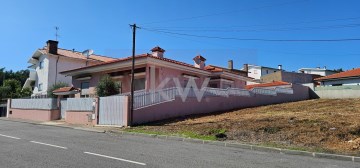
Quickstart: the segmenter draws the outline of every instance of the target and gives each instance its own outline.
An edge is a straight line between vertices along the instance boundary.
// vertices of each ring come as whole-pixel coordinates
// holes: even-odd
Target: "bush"
[[[70,86],[66,83],[62,82],[59,82],[54,84],[49,88],[47,93],[48,97],[53,98],[57,97],[56,96],[56,95],[53,94],[53,91],[60,88],[64,87],[68,87]]]
[[[111,95],[115,95],[120,93],[119,91],[120,85],[112,80],[110,76],[108,75],[106,75],[101,78],[96,88],[97,95],[100,97],[111,96]]]
[[[21,90],[20,95],[22,97],[30,97],[32,93],[32,89],[30,88],[25,88]]]

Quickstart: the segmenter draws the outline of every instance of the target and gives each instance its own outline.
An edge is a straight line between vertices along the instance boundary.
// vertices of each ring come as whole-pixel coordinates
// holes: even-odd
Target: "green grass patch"
[[[179,132],[174,135],[178,135],[182,137],[191,138],[205,140],[217,140],[217,138],[213,135],[203,135],[190,131],[181,131],[183,132]]]

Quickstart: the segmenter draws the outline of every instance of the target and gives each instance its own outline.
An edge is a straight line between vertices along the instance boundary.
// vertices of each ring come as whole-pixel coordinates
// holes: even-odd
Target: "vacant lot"
[[[302,150],[307,150],[321,152],[330,152],[347,154],[360,155],[360,99],[331,100],[321,99],[313,100],[250,108],[232,111],[223,113],[211,114],[200,116],[190,116],[180,119],[171,120],[155,123],[145,126],[139,126],[126,129],[126,131],[130,131],[161,134],[172,134],[210,140],[218,140],[235,141],[245,143],[249,143]]]

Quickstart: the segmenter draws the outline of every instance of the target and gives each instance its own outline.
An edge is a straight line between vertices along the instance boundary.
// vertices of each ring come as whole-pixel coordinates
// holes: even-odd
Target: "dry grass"
[[[251,108],[244,109],[223,113],[192,116],[180,119],[164,121],[130,129],[130,131],[151,131],[166,134],[180,134],[183,132],[190,132],[199,136],[203,136],[210,140],[213,137],[222,140],[252,143],[282,147],[292,148],[316,151],[322,151],[360,155],[360,99],[348,99],[336,100],[319,99],[312,100]]]

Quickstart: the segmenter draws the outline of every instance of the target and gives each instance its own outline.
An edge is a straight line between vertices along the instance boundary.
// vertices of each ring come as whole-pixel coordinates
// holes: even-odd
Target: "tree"
[[[8,79],[4,81],[4,86],[2,87],[8,88],[5,90],[9,91],[5,94],[6,96],[6,98],[18,98],[20,97],[21,87],[21,82],[15,79]]]
[[[119,94],[119,90],[120,86],[119,84],[113,81],[109,75],[106,75],[101,78],[96,88],[97,95],[100,97],[110,96],[112,95]]]
[[[62,82],[59,82],[54,84],[49,88],[47,93],[48,97],[54,98],[57,96],[53,94],[53,91],[60,88],[64,87],[68,87],[70,86],[66,83]]]

